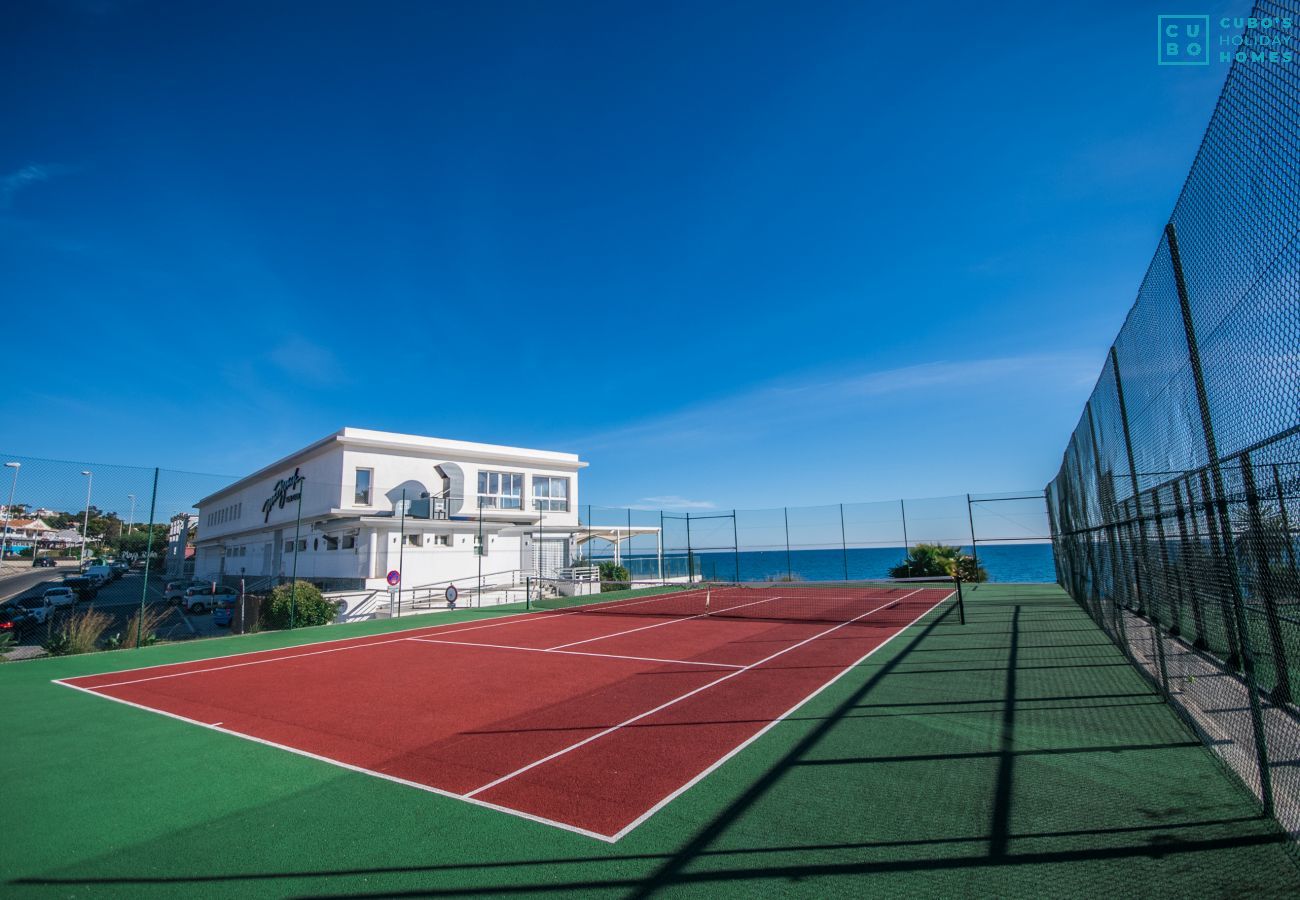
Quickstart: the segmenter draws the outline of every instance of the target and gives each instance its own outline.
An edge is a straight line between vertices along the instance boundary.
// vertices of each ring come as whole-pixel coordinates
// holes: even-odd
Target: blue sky
[[[1142,277],[1210,115],[1227,67],[1163,68],[1155,64],[1156,3],[931,5],[920,23],[903,7],[855,3],[162,3],[65,0],[15,5],[0,37],[0,287],[11,380],[0,404],[0,452],[241,475],[344,425],[577,451],[590,461],[582,500],[617,506],[759,507],[1042,487],[1050,477]],[[1244,14],[1246,3],[1210,3],[1195,12]]]

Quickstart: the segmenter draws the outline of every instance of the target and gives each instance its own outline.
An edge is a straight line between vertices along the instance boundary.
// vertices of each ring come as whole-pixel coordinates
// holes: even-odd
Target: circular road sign
[[[454,607],[458,598],[458,589],[453,585],[449,585],[444,593],[449,607]]]
[[[391,586],[396,586],[400,583],[401,577],[400,573],[396,570],[390,570],[387,575],[387,583]]]

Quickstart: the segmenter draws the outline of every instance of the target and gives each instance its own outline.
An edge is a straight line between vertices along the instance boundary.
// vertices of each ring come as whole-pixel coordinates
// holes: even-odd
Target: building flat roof
[[[525,448],[348,427],[344,427],[248,475],[197,501],[195,506],[200,507],[215,499],[286,467],[289,463],[336,443],[364,449],[419,452],[434,456],[516,462],[525,465],[538,465],[574,470],[585,468],[588,464],[573,453]]]

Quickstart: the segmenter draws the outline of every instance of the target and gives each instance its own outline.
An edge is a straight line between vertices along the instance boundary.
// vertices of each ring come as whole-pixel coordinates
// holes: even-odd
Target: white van
[[[97,579],[101,585],[106,584],[112,580],[113,575],[112,568],[107,565],[94,565],[87,568],[84,573],[86,577]]]

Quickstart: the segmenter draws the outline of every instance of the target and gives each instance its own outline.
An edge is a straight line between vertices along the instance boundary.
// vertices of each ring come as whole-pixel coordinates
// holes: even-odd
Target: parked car
[[[51,587],[45,590],[41,599],[47,601],[54,607],[75,605],[78,598],[72,587],[70,587],[65,583],[64,585]]]
[[[183,611],[193,613],[202,613],[221,604],[229,603],[233,604],[238,598],[238,591],[233,588],[221,585],[205,583],[200,586],[193,586],[187,589],[179,602]]]
[[[56,567],[56,563],[54,559],[50,557],[38,557],[33,558],[33,567],[51,568]]]
[[[184,595],[187,590],[193,587],[212,587],[212,582],[191,579],[168,581],[164,588],[163,597],[170,602],[178,602]]]
[[[117,577],[110,566],[106,564],[100,565],[93,565],[87,568],[84,573],[86,577],[99,579],[101,585],[107,583]]]
[[[114,578],[119,578],[126,574],[130,571],[130,565],[123,561],[115,561],[110,566],[114,573]]]
[[[0,635],[11,635],[15,641],[19,640],[36,624],[29,613],[21,608],[11,604],[0,607]]]
[[[212,622],[214,626],[227,627],[231,626],[233,617],[233,610],[238,600],[237,596],[229,600],[223,600],[213,607],[212,616]]]
[[[79,600],[93,600],[98,594],[98,584],[93,580],[83,576],[69,576],[64,578],[63,585],[71,589]]]
[[[36,597],[31,596],[15,600],[11,603],[20,608],[31,617],[35,624],[44,624],[48,619],[57,605],[49,598],[45,596]]]

